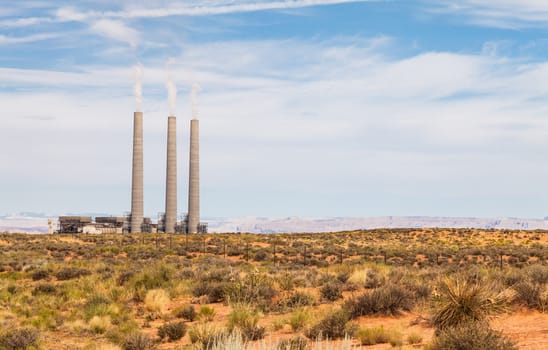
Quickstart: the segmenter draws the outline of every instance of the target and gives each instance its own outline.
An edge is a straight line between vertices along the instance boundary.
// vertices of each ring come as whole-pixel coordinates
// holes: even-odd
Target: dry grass
[[[148,291],[145,298],[145,304],[146,308],[150,311],[157,312],[161,314],[166,314],[167,310],[170,300],[169,293],[162,289],[154,289]]]

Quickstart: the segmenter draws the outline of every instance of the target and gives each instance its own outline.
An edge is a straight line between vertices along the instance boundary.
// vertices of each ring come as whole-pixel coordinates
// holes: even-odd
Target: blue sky
[[[113,1],[101,0],[14,1],[0,0],[0,197],[0,214],[30,211],[54,214],[94,212],[121,214],[129,209],[134,70],[137,64],[143,65],[143,110],[145,114],[145,212],[152,216],[163,210],[165,174],[165,130],[169,113],[166,82],[170,76],[179,90],[175,107],[179,132],[179,212],[186,212],[188,129],[191,114],[190,88],[199,83],[198,112],[201,122],[202,216],[377,216],[392,215],[545,217],[548,213],[548,161],[548,2],[533,0],[422,0],[410,1],[280,0]]]

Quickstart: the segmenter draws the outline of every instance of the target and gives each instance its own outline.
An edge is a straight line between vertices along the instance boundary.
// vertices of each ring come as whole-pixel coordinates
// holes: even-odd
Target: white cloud
[[[339,4],[346,3],[376,1],[373,0],[283,0],[281,1],[266,1],[262,2],[254,1],[221,1],[214,5],[210,2],[189,4],[178,4],[178,6],[173,6],[162,8],[144,8],[140,9],[136,8],[125,11],[105,13],[107,16],[127,18],[152,18],[172,16],[197,16],[223,14],[241,12],[250,12],[267,10],[288,9]]]
[[[195,1],[191,3],[171,2],[166,5],[165,3],[152,3],[145,7],[139,7],[132,3],[126,4],[126,9],[119,11],[89,11],[78,9],[74,7],[61,7],[56,10],[53,17],[36,17],[11,19],[0,21],[0,27],[21,27],[44,23],[59,22],[68,22],[75,21],[82,22],[103,19],[155,18],[174,16],[200,16],[259,11],[271,10],[292,9],[309,7],[361,2],[381,1],[383,0],[291,0],[269,1],[245,0],[233,1],[229,0],[219,1],[211,1],[203,0],[201,1]]]
[[[13,37],[2,35],[0,33],[0,45],[7,44],[18,44],[29,43],[39,41],[47,40],[60,37],[60,35],[56,33],[44,33],[42,34],[37,34],[19,37]]]
[[[470,17],[473,22],[482,25],[491,27],[512,28],[516,28],[533,25],[538,26],[545,26],[548,19],[548,2],[543,0],[455,0],[435,0],[437,1],[426,0],[432,4],[431,10],[436,13],[459,14],[463,14]]]
[[[111,39],[127,43],[132,47],[136,47],[139,40],[139,33],[122,22],[114,20],[106,19],[102,19],[94,22],[90,27],[92,31],[96,33]]]
[[[376,45],[377,40],[341,40],[325,42],[302,42],[298,40],[255,42],[251,41],[197,44],[184,48],[173,67],[182,96],[187,96],[192,81],[198,81],[204,89],[200,96],[201,120],[203,194],[216,200],[203,200],[206,215],[285,214],[351,215],[376,214],[393,215],[410,214],[413,199],[419,198],[428,215],[471,215],[479,207],[463,205],[460,212],[432,210],[440,199],[474,198],[478,195],[502,201],[500,191],[510,198],[536,196],[544,181],[540,175],[548,171],[545,160],[548,109],[543,102],[548,94],[548,63],[527,63],[486,55],[467,55],[442,52],[429,52],[402,59],[387,58],[385,45]],[[43,70],[1,69],[2,83],[15,92],[0,94],[0,102],[11,118],[3,119],[2,132],[10,137],[0,137],[0,149],[21,148],[28,156],[21,162],[21,154],[0,153],[0,160],[11,169],[15,181],[26,181],[42,188],[73,186],[75,195],[58,205],[60,211],[87,196],[95,199],[97,188],[117,187],[118,191],[106,192],[101,200],[86,201],[89,211],[104,211],[104,202],[113,203],[114,213],[126,210],[129,173],[132,102],[132,76],[130,67],[89,67],[73,67],[73,72],[52,72]],[[147,212],[156,212],[163,207],[163,170],[167,107],[164,89],[165,66],[163,62],[144,62],[144,96],[147,199]],[[188,97],[179,99],[177,108],[182,138],[187,136],[191,107]],[[515,202],[513,215],[542,214],[528,201]],[[59,92],[31,91],[38,85],[46,89],[54,80]],[[84,159],[85,167],[67,167],[67,159]],[[25,198],[25,203],[40,203],[47,195],[41,194],[35,198]],[[277,197],[290,194],[294,207]],[[185,174],[186,154],[182,151],[181,174]],[[33,147],[37,142],[45,146],[38,154],[34,154]],[[482,215],[505,215],[484,209]],[[35,169],[50,169],[46,177]],[[257,198],[273,198],[262,205]],[[224,212],[228,208],[239,208],[239,212]],[[181,180],[181,193],[185,193],[185,182]],[[241,62],[231,59],[246,54]],[[400,211],[394,203],[405,203]]]

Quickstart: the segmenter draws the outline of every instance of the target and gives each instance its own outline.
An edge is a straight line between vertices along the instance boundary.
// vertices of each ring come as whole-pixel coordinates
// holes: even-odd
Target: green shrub
[[[320,294],[323,300],[330,301],[328,302],[333,302],[341,298],[342,298],[342,286],[340,282],[329,282],[325,284],[324,284],[320,290]]]
[[[373,270],[368,270],[366,274],[366,278],[365,280],[364,287],[369,289],[381,287],[385,282],[385,278],[379,271]]]
[[[284,301],[284,306],[285,306],[291,309],[307,306],[312,306],[316,304],[316,300],[314,296],[306,292],[301,291],[297,291],[290,296],[286,299]]]
[[[171,323],[167,323],[159,327],[158,332],[158,336],[161,340],[167,337],[169,341],[175,341],[181,339],[185,334],[187,330],[186,325],[182,322],[173,322]]]
[[[207,321],[211,322],[213,319],[215,315],[215,311],[213,308],[206,306],[202,306],[198,314],[198,317],[200,320]]]
[[[344,307],[349,313],[352,318],[367,315],[383,314],[388,315],[399,315],[402,310],[410,311],[414,304],[414,299],[412,294],[407,290],[404,287],[391,284],[390,284],[368,291],[361,295],[350,299],[344,303]]]
[[[538,284],[531,281],[521,281],[512,287],[516,293],[514,300],[516,302],[533,309],[536,309],[542,312],[548,307],[548,305],[543,297],[543,293],[547,288],[543,285]]]
[[[260,250],[254,254],[253,260],[258,262],[266,260],[268,257],[268,256],[267,252],[263,250]]]
[[[258,325],[260,316],[252,306],[248,304],[236,304],[229,315],[229,319],[227,325],[228,332],[232,332],[238,328],[245,340],[256,340],[264,338],[265,328]]]
[[[25,327],[23,328],[13,328],[4,330],[0,335],[0,349],[5,350],[25,350],[38,349],[39,347],[38,340],[39,342],[39,331],[34,328]]]
[[[55,285],[50,283],[45,283],[43,284],[39,284],[32,290],[31,295],[36,296],[42,294],[53,294],[55,293],[57,289]]]
[[[69,267],[65,267],[55,273],[54,276],[59,280],[68,280],[78,278],[82,276],[84,276],[91,275],[91,271],[87,270],[87,269],[71,266]]]
[[[225,300],[225,290],[227,289],[228,283],[226,282],[202,281],[196,284],[192,289],[192,294],[196,297],[207,296],[209,301],[209,302],[213,303],[222,302]]]
[[[173,269],[167,266],[163,263],[159,263],[156,265],[148,268],[144,271],[133,276],[130,281],[130,288],[132,287],[134,294],[134,299],[137,301],[143,301],[148,290],[167,288],[172,280],[173,274]]]
[[[124,350],[151,350],[156,348],[156,343],[153,338],[143,333],[137,332],[139,333],[134,333],[129,335],[125,340],[123,347]]]
[[[534,283],[540,285],[544,285],[548,283],[548,266],[540,265],[532,265],[526,269],[526,273],[528,278]]]
[[[311,315],[308,309],[304,308],[300,308],[295,310],[292,314],[289,319],[289,324],[293,330],[295,332],[299,331],[303,329],[310,323],[311,319]]]
[[[173,315],[178,318],[183,318],[191,322],[195,321],[197,317],[197,313],[193,305],[184,305],[178,307],[173,311]]]
[[[272,299],[277,293],[272,285],[272,281],[265,276],[257,273],[252,273],[241,279],[236,280],[235,282],[227,283],[224,290],[225,294],[224,295],[226,301],[230,303],[236,303],[255,304],[266,310],[271,305]]]
[[[427,350],[476,350],[480,349],[499,350],[518,350],[517,346],[513,344],[511,340],[497,332],[492,330],[485,324],[477,322],[470,322],[453,327],[449,327],[445,329],[433,340],[431,344],[426,347]]]
[[[380,327],[365,328],[361,328],[355,333],[355,338],[358,339],[361,345],[367,345],[365,346],[371,345],[387,343],[389,342],[389,335],[382,326]]]
[[[31,277],[33,281],[36,281],[45,279],[49,277],[50,272],[49,270],[45,270],[41,269],[43,270],[37,270],[32,273]]]
[[[101,295],[92,295],[87,301],[84,305],[84,320],[90,320],[94,316],[107,316],[110,312],[110,305],[113,303],[109,299]]]
[[[356,326],[349,321],[349,313],[345,310],[337,310],[331,312],[306,332],[306,336],[310,339],[326,338],[333,339],[338,339],[343,338],[346,336],[352,336],[356,330]]]
[[[401,347],[403,344],[403,337],[401,333],[397,331],[393,330],[389,332],[389,344],[393,347]]]

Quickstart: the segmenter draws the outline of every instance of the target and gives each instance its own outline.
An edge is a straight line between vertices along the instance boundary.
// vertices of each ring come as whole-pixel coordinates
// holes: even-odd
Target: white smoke
[[[175,111],[177,92],[177,88],[170,76],[167,81],[166,83],[166,87],[168,91],[169,111],[169,116],[173,116],[175,115]]]
[[[143,66],[140,64],[138,64],[133,67],[134,71],[134,77],[135,83],[134,88],[134,92],[136,107],[135,107],[137,112],[142,112],[142,104],[143,100],[142,93],[142,86]]]
[[[192,111],[193,120],[198,118],[198,106],[197,95],[200,90],[201,90],[201,86],[197,83],[193,83],[191,91]]]

